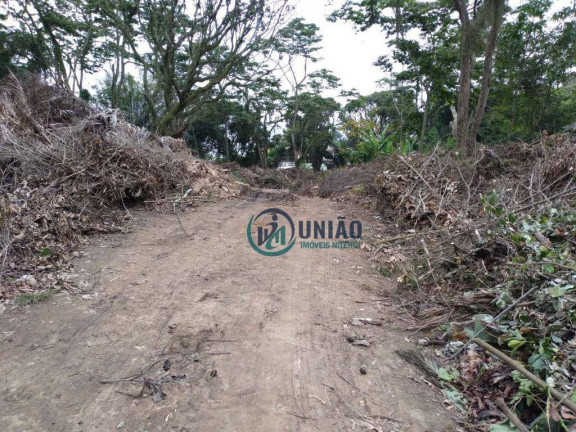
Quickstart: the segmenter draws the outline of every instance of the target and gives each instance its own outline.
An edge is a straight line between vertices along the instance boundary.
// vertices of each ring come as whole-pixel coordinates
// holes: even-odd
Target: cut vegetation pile
[[[242,167],[235,162],[220,165],[225,171],[230,172],[232,176],[236,181],[249,185],[250,187],[266,189],[287,189],[294,193],[306,196],[318,196],[318,181],[325,176],[326,172],[317,172],[306,169],[298,169],[294,168],[282,170],[271,168],[262,168],[258,166]]]
[[[477,430],[514,430],[500,424],[509,420],[497,403],[505,402],[531,430],[569,430],[576,417],[576,413],[567,406],[576,401],[576,291],[576,147],[569,134],[544,137],[539,142],[482,149],[476,161],[464,160],[456,154],[439,150],[427,155],[394,156],[386,160],[380,172],[362,191],[365,204],[387,221],[391,221],[390,230],[373,238],[371,249],[377,254],[382,273],[399,278],[402,305],[419,319],[419,325],[410,330],[429,332],[420,344],[437,346],[436,352],[447,363],[439,373],[448,397],[467,414],[469,420],[486,423]],[[474,337],[493,346],[522,365],[546,383],[544,388],[508,364],[498,361],[477,343],[470,341]],[[553,389],[567,397],[562,401],[553,395]],[[359,191],[350,191],[347,196],[357,196]],[[344,175],[336,171],[331,177]]]
[[[66,271],[75,248],[87,234],[116,232],[121,230],[121,220],[128,215],[127,206],[152,201],[170,202],[177,201],[180,209],[201,195],[224,196],[236,194],[238,187],[230,178],[212,165],[194,158],[181,140],[158,136],[126,123],[113,111],[99,113],[94,108],[66,91],[46,85],[34,78],[28,78],[22,82],[11,76],[0,85],[0,265],[0,303],[16,299],[23,304],[45,297],[55,290],[72,287],[73,274]]]

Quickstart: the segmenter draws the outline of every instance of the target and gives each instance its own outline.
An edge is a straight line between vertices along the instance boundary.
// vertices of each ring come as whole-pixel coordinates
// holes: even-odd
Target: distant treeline
[[[281,159],[308,163],[319,170],[323,163],[343,164],[366,161],[395,152],[424,151],[439,144],[456,147],[471,156],[479,143],[488,146],[497,142],[531,140],[543,133],[556,133],[576,123],[576,24],[574,11],[569,8],[557,10],[549,0],[530,0],[512,10],[503,0],[450,1],[384,0],[349,0],[328,19],[347,21],[360,31],[377,26],[387,35],[390,55],[373,54],[382,70],[381,91],[363,96],[351,89],[342,89],[334,73],[317,67],[322,38],[318,27],[300,18],[289,20],[292,8],[286,0],[13,0],[0,7],[0,77],[11,73],[38,73],[45,79],[103,107],[120,109],[129,121],[159,133],[183,138],[199,156],[249,165],[275,166]],[[96,91],[87,87],[87,76],[99,73],[102,77]],[[339,89],[345,104],[325,96],[327,89]]]

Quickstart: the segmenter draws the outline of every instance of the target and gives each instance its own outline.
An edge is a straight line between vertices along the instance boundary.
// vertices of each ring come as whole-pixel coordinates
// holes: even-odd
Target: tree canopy
[[[421,152],[438,145],[457,146],[470,156],[479,143],[486,146],[499,142],[532,139],[544,131],[555,133],[576,122],[575,70],[576,60],[576,21],[570,8],[558,10],[550,0],[530,0],[512,9],[502,0],[348,0],[328,18],[348,22],[359,31],[378,27],[388,40],[389,54],[374,55],[375,64],[383,70],[378,91],[364,96],[350,89],[341,89],[338,77],[321,66],[322,37],[319,26],[303,17],[292,17],[288,0],[13,0],[0,9],[0,77],[12,73],[32,72],[101,106],[121,110],[129,121],[162,134],[183,138],[200,157],[273,167],[281,157],[312,164],[316,168],[338,155],[356,155],[347,161],[367,159],[359,153],[382,155],[392,148]],[[87,77],[100,77],[96,91],[87,84]]]

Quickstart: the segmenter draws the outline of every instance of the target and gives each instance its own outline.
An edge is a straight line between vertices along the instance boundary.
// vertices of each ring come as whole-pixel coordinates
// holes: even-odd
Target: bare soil
[[[175,215],[136,211],[132,234],[95,236],[75,265],[89,287],[82,295],[57,294],[50,301],[21,310],[6,311],[0,318],[0,431],[316,431],[455,431],[450,413],[442,407],[443,396],[423,382],[418,371],[402,361],[393,351],[414,346],[400,328],[410,323],[382,294],[394,288],[394,283],[377,274],[369,260],[372,255],[362,250],[308,250],[295,247],[284,256],[270,258],[259,255],[246,243],[246,224],[251,216],[272,205],[284,208],[294,219],[334,219],[339,215],[358,217],[353,210],[316,197],[284,200],[263,194],[203,206],[180,217],[190,237],[185,236]],[[358,316],[382,320],[383,325],[351,326],[350,321]],[[163,381],[160,394],[147,387],[140,398],[144,378]],[[370,341],[371,347],[353,346],[345,338],[356,335]],[[367,235],[376,221],[363,219]],[[162,369],[167,359],[171,364],[167,373]]]
[[[328,174],[319,184],[319,191],[318,195],[321,197],[327,197],[340,195],[353,188],[359,186],[363,187],[372,184],[375,178],[382,173],[385,164],[385,160],[381,159],[358,166],[354,166],[343,169],[331,170]]]

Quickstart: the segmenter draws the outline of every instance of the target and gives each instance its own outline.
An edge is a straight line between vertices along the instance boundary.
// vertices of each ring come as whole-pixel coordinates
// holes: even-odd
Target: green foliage
[[[501,311],[497,323],[492,315],[481,313],[474,315],[473,326],[464,328],[468,335],[483,339],[521,363],[550,386],[565,392],[574,387],[571,365],[576,359],[574,347],[574,330],[576,322],[576,255],[573,248],[576,243],[576,216],[573,203],[565,201],[561,209],[550,207],[540,213],[514,212],[506,209],[506,203],[498,192],[494,190],[482,196],[483,209],[490,220],[476,227],[483,229],[474,248],[463,260],[457,259],[457,268],[449,273],[453,277],[468,278],[469,284],[476,284],[482,288],[469,294],[484,292],[494,296],[493,304]],[[563,414],[556,415],[550,394],[516,371],[510,371],[514,383],[507,382],[505,387],[511,391],[509,405],[533,431],[569,431],[569,422]],[[477,371],[478,382],[492,386],[493,371],[504,367],[496,363],[484,363],[486,373]],[[475,388],[469,377],[463,382],[456,380],[466,388]],[[471,360],[461,357],[461,372],[470,370],[464,364]],[[444,373],[444,380],[450,382],[450,377]],[[498,392],[498,384],[489,389]],[[500,391],[505,388],[501,382]]]
[[[439,378],[445,381],[450,382],[454,381],[459,375],[460,375],[458,371],[454,369],[446,370],[447,369],[440,367],[437,372]]]
[[[417,107],[414,100],[415,96],[414,91],[408,88],[395,88],[394,90],[380,91],[366,96],[354,95],[344,107],[341,117],[343,124],[342,129],[347,136],[351,146],[357,145],[365,131],[370,130],[375,134],[380,134],[386,126],[389,133],[396,132],[400,141],[406,136],[418,134],[418,116]]]
[[[18,296],[15,300],[15,304],[19,306],[24,306],[38,303],[42,302],[47,301],[54,295],[55,291],[53,290],[47,290],[36,293],[28,294],[22,294]]]
[[[550,133],[561,131],[566,126],[573,123],[576,110],[576,101],[574,97],[574,66],[576,62],[576,20],[573,13],[566,9],[562,10],[550,17],[549,10],[553,2],[546,0],[530,0],[512,12],[514,19],[507,21],[502,28],[499,41],[499,53],[496,57],[492,89],[485,120],[480,132],[482,141],[490,143],[506,140],[531,140],[545,129]]]
[[[222,2],[199,0],[191,6],[184,0],[124,0],[119,2],[86,0],[14,0],[9,2],[7,18],[10,23],[9,32],[0,27],[0,43],[8,45],[5,50],[0,44],[0,73],[5,73],[5,63],[26,63],[25,67],[31,67],[38,53],[41,67],[57,84],[65,86],[79,94],[84,87],[84,75],[110,67],[107,99],[113,108],[121,106],[128,64],[136,68],[141,77],[140,90],[143,94],[149,124],[163,134],[180,134],[186,130],[186,120],[195,107],[206,102],[208,95],[218,99],[235,80],[243,85],[267,74],[266,68],[254,68],[254,55],[263,53],[272,46],[272,37],[288,9],[285,0],[269,4],[261,0],[229,0]],[[22,57],[27,48],[35,48],[31,52]],[[19,47],[18,42],[25,42],[25,46]]]
[[[468,400],[464,397],[462,393],[457,390],[453,389],[444,389],[443,392],[450,400],[454,405],[457,408],[463,413],[467,412],[466,411],[466,407],[468,404]]]
[[[515,308],[502,319],[498,327],[500,333],[499,342],[508,347],[511,356],[520,356],[526,359],[530,369],[544,380],[559,383],[564,382],[570,374],[565,368],[565,357],[559,353],[574,351],[568,347],[576,320],[574,312],[576,305],[576,261],[573,250],[576,233],[576,215],[572,209],[561,210],[550,208],[539,214],[522,216],[505,210],[497,193],[493,191],[482,198],[484,208],[495,223],[489,233],[490,237],[487,244],[509,244],[512,248],[494,271],[495,278],[506,273],[506,280],[496,285],[497,298],[496,305],[503,310],[523,292],[530,288],[536,288],[532,297],[533,301],[528,308]],[[532,382],[513,372],[514,380],[520,385],[513,402],[530,406],[536,403],[545,405],[547,396],[534,386]]]
[[[389,133],[390,125],[386,125],[379,134],[370,128],[360,131],[361,137],[359,142],[352,148],[345,151],[343,155],[345,159],[354,164],[370,162],[377,159],[395,154],[407,155],[413,151],[417,146],[417,140],[415,137],[407,138],[400,142],[398,138],[399,133]]]
[[[10,30],[5,29],[0,23],[0,78],[4,77],[11,71],[17,73],[21,71],[26,71],[36,73],[45,72],[49,67],[50,62],[47,52],[41,42],[33,35],[16,29]]]
[[[296,18],[292,20],[279,31],[273,41],[272,47],[278,52],[290,57],[298,56],[305,57],[309,57],[315,60],[314,54],[320,49],[319,43],[322,41],[322,37],[319,33],[319,28],[316,24],[310,23],[306,23],[303,18]]]
[[[500,198],[497,192],[494,190],[482,197],[480,201],[484,208],[484,211],[492,218],[496,217],[500,217],[504,214],[504,210],[500,202]]]
[[[53,251],[49,248],[44,248],[40,251],[39,255],[42,257],[49,257],[53,255]]]
[[[405,136],[419,135],[420,148],[426,143],[430,126],[437,113],[447,106],[455,104],[455,95],[457,78],[455,74],[458,64],[458,41],[459,31],[456,20],[451,17],[451,10],[446,2],[436,1],[428,1],[422,2],[413,0],[401,2],[386,0],[371,2],[350,0],[331,15],[332,20],[341,19],[352,22],[363,30],[375,25],[380,26],[388,37],[388,44],[392,51],[391,55],[380,57],[377,63],[389,77],[381,82],[390,85],[391,93],[395,93],[392,103],[387,103],[389,113],[397,117],[393,130],[399,132],[399,140],[404,142]],[[442,136],[450,119],[446,119],[445,123],[436,131],[436,136]],[[393,65],[402,65],[401,72]]]
[[[322,38],[319,25],[297,18],[284,23],[288,8],[285,0],[271,3],[260,0],[197,1],[192,9],[185,0],[123,0],[119,2],[87,0],[11,0],[0,15],[0,78],[10,72],[32,71],[75,92],[85,100],[121,110],[128,121],[163,134],[183,136],[200,157],[273,167],[282,157],[319,166],[326,157],[337,163],[367,161],[395,152],[425,151],[439,144],[454,148],[451,123],[457,102],[462,26],[454,13],[454,3],[443,0],[374,0],[347,0],[329,19],[346,21],[363,31],[377,25],[387,38],[388,54],[373,53],[382,72],[381,90],[365,96],[349,90],[341,94],[348,99],[344,107],[330,108],[330,115],[318,114],[326,103],[316,100],[317,108],[311,108],[312,95],[328,100],[325,91],[340,86],[338,78],[318,65]],[[529,0],[508,11],[499,35],[489,96],[477,140],[485,144],[521,139],[529,142],[543,132],[556,133],[576,123],[576,19],[571,8],[553,9],[551,0]],[[479,2],[474,14],[472,50],[475,60],[481,58],[489,33],[488,29],[501,12],[502,2]],[[86,90],[85,75],[103,71],[107,73],[96,93]],[[483,73],[479,63],[471,72],[473,83],[479,83]],[[472,102],[479,98],[479,85],[470,92]],[[342,134],[334,127],[339,119]]]
[[[267,139],[265,135],[257,113],[249,110],[245,106],[230,98],[225,98],[212,103],[206,104],[191,117],[190,124],[185,138],[189,147],[193,149],[198,156],[203,157],[210,155],[225,162],[236,161],[244,165],[256,164],[259,158],[256,146],[257,141],[263,141]]]
[[[493,77],[488,102],[477,139],[486,144],[511,140],[532,140],[544,130],[550,133],[557,132],[574,123],[576,104],[573,75],[576,62],[576,19],[571,8],[565,8],[553,14],[549,11],[553,2],[546,0],[530,0],[508,13],[508,18],[501,29],[497,47]],[[391,0],[366,1],[360,0],[349,0],[330,16],[332,20],[342,19],[354,23],[361,31],[379,25],[387,36],[392,54],[380,58],[377,64],[392,77],[386,81],[394,90],[411,89],[416,110],[402,110],[399,104],[401,126],[420,136],[420,147],[435,145],[434,135],[446,142],[450,133],[448,125],[453,116],[445,117],[447,107],[456,106],[457,77],[454,73],[459,66],[460,25],[453,15],[453,3],[441,1],[407,1],[399,3]],[[491,25],[495,17],[503,14],[503,2],[481,2],[473,17],[472,53],[479,57],[487,35],[486,27]],[[472,80],[480,81],[482,70],[477,67],[472,70]],[[473,88],[472,103],[478,98],[479,88]],[[428,139],[428,128],[433,128],[436,132]],[[402,64],[402,70],[398,72],[397,64]]]
[[[289,100],[286,115],[288,126],[286,133],[286,141],[293,139],[298,145],[297,147],[301,153],[299,162],[309,161],[315,170],[320,170],[324,157],[329,157],[328,148],[336,146],[336,128],[334,123],[336,114],[341,107],[333,98],[325,98],[315,93],[305,92]]]
[[[111,74],[107,73],[105,78],[98,87],[95,99],[102,105],[107,107],[118,108],[124,113],[126,119],[131,123],[141,127],[153,127],[150,121],[150,117],[147,112],[143,86],[133,75],[126,74],[120,83],[115,83]]]
[[[369,162],[378,158],[391,155],[393,153],[395,137],[394,134],[386,135],[387,127],[380,134],[376,134],[373,130],[365,131],[362,135],[362,139],[349,154],[349,160],[353,163]]]

